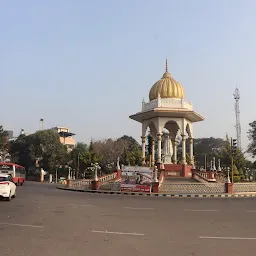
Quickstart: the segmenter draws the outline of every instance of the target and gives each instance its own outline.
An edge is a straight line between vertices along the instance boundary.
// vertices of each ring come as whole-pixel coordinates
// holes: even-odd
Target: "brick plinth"
[[[117,179],[121,179],[121,170],[117,170]]]
[[[209,174],[209,179],[215,179],[215,173],[210,171]]]
[[[66,187],[69,188],[70,188],[70,180],[67,180]]]
[[[233,193],[233,183],[225,183],[226,189],[226,193],[231,194]]]
[[[91,183],[91,189],[94,190],[98,190],[100,186],[100,182],[98,181],[93,180]]]
[[[195,174],[196,170],[195,169],[191,169],[192,176],[193,180],[195,178]]]
[[[159,193],[159,182],[153,182],[152,185],[152,192],[155,193]]]

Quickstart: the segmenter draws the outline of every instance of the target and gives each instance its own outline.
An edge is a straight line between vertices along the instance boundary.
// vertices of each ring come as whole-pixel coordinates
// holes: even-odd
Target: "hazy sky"
[[[1,124],[7,129],[12,129],[17,135],[22,127],[29,133],[38,129],[40,117],[45,119],[44,127],[67,126],[75,133],[78,141],[88,142],[92,136],[96,139],[119,136],[126,134],[139,139],[141,131],[141,124],[129,119],[129,115],[141,110],[141,99],[148,100],[148,93],[152,85],[161,78],[165,68],[165,57],[169,59],[169,70],[173,77],[184,86],[187,100],[193,102],[195,110],[205,117],[205,121],[194,125],[195,137],[225,137],[226,132],[235,137],[235,120],[233,91],[237,85],[241,93],[241,118],[243,142],[244,148],[248,142],[247,137],[248,123],[256,120],[256,86],[255,64],[256,56],[256,1],[242,0],[165,0],[100,0],[89,1],[83,0],[46,0],[42,1],[28,0],[0,1],[0,77],[2,110],[0,114]]]

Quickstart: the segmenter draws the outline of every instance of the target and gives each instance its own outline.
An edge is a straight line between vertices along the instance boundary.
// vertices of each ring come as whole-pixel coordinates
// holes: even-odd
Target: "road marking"
[[[256,236],[255,238],[245,237],[213,237],[203,236],[199,236],[200,239],[213,239],[228,240],[256,240]]]
[[[81,207],[94,206],[92,205],[82,205],[72,204],[67,204],[70,206]]]
[[[190,209],[186,209],[183,211],[192,212],[218,212],[221,210],[205,210],[207,209],[203,210],[196,210]]]
[[[123,207],[126,209],[139,210],[154,210],[154,208],[141,208],[127,207]]]
[[[0,225],[15,226],[24,227],[39,228],[44,228],[44,226],[32,225],[19,224],[11,223],[0,223]]]
[[[99,233],[108,234],[123,235],[139,236],[143,236],[146,234],[134,233],[128,233],[118,232],[104,231],[97,231],[93,230],[90,232],[95,233]]]

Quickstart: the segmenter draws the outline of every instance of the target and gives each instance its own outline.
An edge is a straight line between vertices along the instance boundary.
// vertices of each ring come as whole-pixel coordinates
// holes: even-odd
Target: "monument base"
[[[165,165],[168,164],[172,164],[172,156],[170,155],[166,155],[164,159],[164,163]]]
[[[157,166],[160,171],[164,171],[164,176],[167,177],[183,177],[190,178],[192,177],[192,173],[193,167],[192,165],[182,164],[167,164],[161,165],[163,164],[157,164]]]

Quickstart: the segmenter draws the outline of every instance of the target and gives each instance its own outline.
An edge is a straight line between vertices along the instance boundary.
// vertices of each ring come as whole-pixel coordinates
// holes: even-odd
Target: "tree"
[[[221,149],[216,156],[218,158],[221,160],[222,165],[226,166],[230,166],[231,164],[232,151],[231,144],[231,137],[230,139],[227,135],[224,146]],[[243,170],[247,163],[247,159],[246,161],[244,154],[241,151],[241,150],[237,148],[234,153],[233,156],[233,162],[239,170],[240,168]]]
[[[30,154],[28,140],[27,142],[27,137],[23,134],[21,134],[16,140],[11,142],[10,145],[10,152],[12,156],[15,156],[13,162],[17,163],[23,166],[27,169],[31,166],[32,166],[32,162],[33,162],[29,154]]]
[[[2,125],[0,125],[0,150],[1,152],[6,151],[8,142],[8,135],[6,131],[4,131]]]
[[[231,182],[239,182],[241,179],[239,175],[239,172],[236,165],[233,165],[233,174],[234,178],[233,176],[234,180],[234,181]]]
[[[249,123],[250,128],[248,132],[248,137],[250,142],[248,147],[247,152],[251,154],[253,158],[256,156],[256,121],[251,122],[253,123]]]
[[[18,155],[18,163],[24,166],[28,170],[32,170],[36,168],[37,159],[39,167],[50,173],[54,173],[55,171],[56,164],[64,166],[69,160],[67,152],[67,147],[60,142],[59,135],[55,132],[51,130],[42,130],[44,131],[39,131],[35,133],[28,136],[22,135],[19,136],[16,141],[12,143],[11,148],[11,153]]]
[[[225,143],[225,140],[218,138],[211,137],[209,138],[198,138],[194,139],[193,143],[194,145],[194,157],[195,163],[198,167],[205,166],[205,155],[208,159],[212,159],[221,150]],[[178,153],[181,157],[182,151],[182,146],[180,142],[178,145]],[[189,152],[189,141],[187,140],[186,148],[186,152]],[[188,156],[187,155],[188,162],[190,161]]]
[[[123,151],[121,155],[120,160],[121,164],[128,165],[133,165],[131,166],[139,165],[141,164],[142,156],[141,146],[139,144],[134,138],[130,136],[125,135],[123,136],[116,141],[120,141],[123,146]]]
[[[98,159],[98,160],[103,172],[107,173],[115,170],[118,157],[120,158],[120,157],[124,151],[125,146],[125,142],[122,140],[116,141],[118,140],[109,139],[105,139],[107,140],[103,140],[95,141],[93,144],[93,153],[95,153]]]

